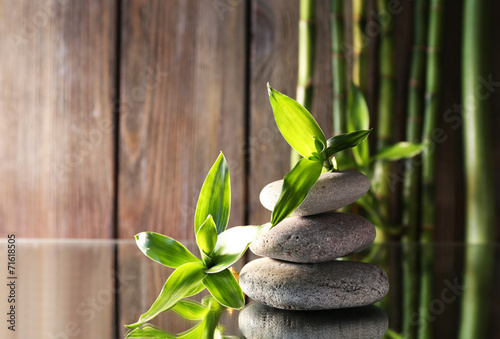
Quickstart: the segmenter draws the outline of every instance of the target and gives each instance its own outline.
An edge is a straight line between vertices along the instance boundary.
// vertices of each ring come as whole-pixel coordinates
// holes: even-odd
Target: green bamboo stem
[[[368,68],[367,51],[367,43],[364,38],[364,28],[366,25],[367,0],[353,0],[352,4],[353,12],[353,38],[352,81],[363,93],[366,98],[367,88],[367,72]]]
[[[300,8],[298,53],[298,75],[296,93],[296,100],[311,112],[313,93],[313,79],[314,65],[315,43],[315,0],[300,0]],[[300,155],[292,149],[291,154],[291,168],[293,168],[300,158]]]
[[[407,160],[403,190],[403,227],[404,231],[402,239],[403,247],[403,254],[402,267],[404,291],[403,296],[403,332],[406,338],[416,338],[416,328],[413,324],[413,316],[418,310],[418,254],[415,244],[418,240],[419,214],[419,201],[420,167],[415,157]],[[427,36],[427,14],[428,0],[417,0],[415,4],[414,21],[414,37],[410,70],[408,101],[408,113],[406,131],[408,141],[414,143],[420,143],[422,134],[423,92],[425,77],[425,49]]]
[[[330,15],[331,42],[332,48],[332,58],[331,62],[332,66],[333,92],[333,131],[335,136],[346,132],[346,99],[347,95],[346,90],[346,64],[345,55],[343,50],[344,42],[344,19],[343,21],[344,4],[344,0],[331,0]]]
[[[379,67],[380,76],[378,106],[377,137],[377,150],[379,151],[391,143],[393,136],[393,125],[395,106],[395,80],[394,53],[394,40],[392,20],[382,27],[382,31],[380,36]],[[374,166],[373,185],[374,192],[378,201],[379,214],[384,222],[389,222],[390,218],[390,200],[391,189],[390,185],[391,173],[391,163],[387,161],[376,161]],[[383,0],[378,0],[378,7],[379,11],[387,11],[387,1]],[[381,232],[376,239],[383,242],[387,235]]]
[[[440,57],[442,45],[444,13],[443,6],[443,0],[431,0],[429,10],[429,21],[426,77],[424,122],[422,140],[425,146],[422,155],[422,229],[420,239],[422,244],[420,294],[420,319],[419,338],[432,338],[431,318],[428,314],[433,297],[432,289],[434,252],[433,247],[436,204],[435,195],[435,175],[436,145],[432,138],[437,126],[439,110],[439,96],[441,87],[440,64]]]
[[[368,6],[366,0],[352,0],[352,60],[351,58],[352,65],[352,81],[360,90],[365,98],[367,98],[367,63],[368,65],[367,56],[367,43],[364,32],[364,28],[366,27],[366,14]],[[346,154],[347,157],[348,152],[344,152],[340,155]]]
[[[422,119],[424,106],[423,106],[426,57],[426,41],[427,8],[428,0],[417,0],[415,5],[414,22],[415,26],[413,47],[410,74],[408,100],[408,114],[406,127],[407,141],[414,143],[420,143],[422,140]],[[420,172],[419,161],[415,161],[417,158],[407,159],[406,173],[404,182],[403,193],[404,200],[403,223],[405,230],[403,240],[411,242],[417,242],[418,231],[419,207],[418,197],[420,178]]]
[[[463,103],[468,112],[464,116],[464,153],[466,184],[466,238],[467,246],[465,256],[465,273],[461,323],[459,334],[461,339],[470,338],[486,338],[488,307],[494,267],[494,246],[484,245],[495,241],[495,209],[493,185],[494,177],[492,159],[492,147],[490,115],[484,91],[478,91],[478,78],[488,76],[485,61],[488,31],[486,24],[489,13],[490,0],[478,1],[465,0],[464,7],[463,43],[462,60],[462,87]]]

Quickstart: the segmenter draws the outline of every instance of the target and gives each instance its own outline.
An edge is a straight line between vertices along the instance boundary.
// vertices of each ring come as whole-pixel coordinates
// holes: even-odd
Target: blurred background
[[[180,240],[194,240],[193,217],[203,179],[221,150],[227,156],[231,175],[232,207],[229,226],[268,223],[271,214],[259,204],[259,191],[269,182],[283,178],[290,168],[290,148],[276,128],[265,83],[294,98],[299,85],[309,89],[307,105],[328,138],[343,129],[333,123],[339,101],[346,101],[350,80],[361,88],[369,107],[371,133],[369,140],[371,154],[377,154],[381,143],[388,145],[409,140],[411,121],[419,122],[418,135],[432,100],[434,134],[428,144],[433,161],[431,196],[420,194],[427,189],[418,187],[416,200],[405,200],[406,160],[385,163],[384,225],[390,227],[384,242],[423,243],[423,247],[386,247],[384,257],[379,260],[391,277],[391,303],[407,305],[404,316],[397,306],[390,310],[391,329],[415,332],[416,323],[410,323],[418,310],[418,294],[426,311],[448,284],[478,276],[478,281],[469,281],[472,310],[482,309],[494,320],[500,313],[498,292],[489,297],[487,285],[498,278],[498,249],[481,247],[477,254],[462,244],[473,243],[475,229],[483,236],[480,244],[500,241],[500,137],[496,132],[500,125],[500,46],[494,20],[500,11],[500,2],[439,0],[341,1],[317,0],[311,8],[307,0],[25,0],[0,2],[0,238],[14,233],[19,238],[129,239],[140,231],[156,231]],[[23,294],[42,310],[49,294],[82,289],[82,280],[91,279],[98,290],[83,290],[72,305],[60,304],[72,299],[70,291],[56,306],[70,319],[82,319],[76,312],[78,302],[103,290],[112,291],[121,285],[120,276],[130,274],[135,279],[120,298],[113,294],[100,315],[107,323],[102,331],[91,322],[85,324],[83,338],[124,333],[122,324],[134,320],[156,295],[168,273],[150,265],[132,243],[119,248],[94,242],[45,243],[27,240],[23,258],[41,258],[37,261],[26,260],[20,267],[45,283],[43,298],[26,292],[34,288],[26,278]],[[446,331],[440,337],[454,337],[459,330],[442,325],[457,322],[461,310],[458,302],[442,311],[433,328]],[[484,118],[480,129],[472,126],[464,108],[467,78],[482,108],[473,114]],[[468,200],[472,198],[476,216],[487,215],[487,223],[466,221]],[[58,333],[59,327],[44,317],[37,328]],[[480,24],[487,27],[467,41],[465,31]],[[99,261],[99,265],[75,265],[63,259],[68,255],[82,262]],[[470,153],[482,159],[472,172],[464,168],[471,162]],[[72,281],[64,288],[53,286],[53,276]],[[486,2],[491,6],[477,16],[471,8]],[[473,188],[477,179],[479,195],[466,194],[466,181]],[[468,59],[473,70],[479,59],[479,75],[466,74]],[[429,213],[422,210],[427,201],[433,208],[431,222],[423,221]],[[478,144],[481,152],[463,153],[470,144]],[[489,337],[499,332],[497,322],[490,322]],[[307,64],[304,78],[299,78],[299,63]],[[418,207],[412,218],[405,213],[412,204]],[[415,67],[416,54],[428,62]],[[420,117],[408,118],[410,111],[420,111]],[[354,206],[352,212],[367,213],[361,206]],[[424,176],[417,181],[423,186],[429,183]],[[434,248],[432,243],[455,245]],[[24,314],[26,322],[37,315]],[[384,128],[379,126],[381,120],[388,120]],[[478,40],[480,49],[469,43]],[[137,309],[126,311],[133,304]]]

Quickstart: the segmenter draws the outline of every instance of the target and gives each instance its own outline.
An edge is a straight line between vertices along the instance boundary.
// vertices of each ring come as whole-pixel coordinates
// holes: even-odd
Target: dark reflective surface
[[[217,321],[211,320],[210,324],[220,336],[247,338],[363,338],[381,337],[403,338],[402,331],[409,328],[416,334],[429,326],[435,338],[457,338],[460,326],[478,318],[485,320],[485,338],[500,338],[500,294],[497,288],[500,284],[500,245],[466,246],[462,244],[441,244],[430,247],[415,245],[403,247],[391,244],[372,249],[369,255],[388,272],[391,289],[388,297],[378,305],[365,308],[320,312],[297,312],[277,310],[258,304],[251,304],[241,312],[216,309]],[[173,270],[152,262],[139,251],[133,241],[82,241],[70,240],[60,241],[19,239],[18,243],[16,269],[16,332],[7,330],[5,314],[0,338],[124,338],[127,331],[123,325],[137,320],[149,307],[159,293],[165,281]],[[432,278],[432,299],[424,305],[418,304],[411,311],[403,306],[403,300],[418,295],[419,289],[406,289],[404,269],[407,259],[413,255],[418,257],[432,250],[435,259],[426,271],[415,267],[418,280],[425,274]],[[151,328],[167,335],[184,333],[201,324],[203,320],[187,320],[170,311],[162,314],[153,320]],[[495,259],[493,268],[488,272],[481,272],[481,264],[465,270],[464,257],[465,252],[478,253],[479,259],[493,252]],[[0,284],[0,313],[7,314],[9,306],[7,296],[9,292],[7,273],[2,273],[4,283]],[[487,301],[476,299],[477,286],[484,287],[488,294]],[[488,291],[483,277],[490,277],[493,288]],[[192,243],[186,246],[196,254],[196,247]],[[194,298],[199,301],[208,294],[202,293]],[[0,247],[5,254],[7,249],[5,241]],[[356,260],[363,258],[361,253]]]
[[[380,307],[374,306],[339,310],[319,311],[293,311],[276,309],[257,303],[251,303],[240,312],[239,319],[239,328],[247,339],[302,338],[340,338],[353,339],[382,338],[388,327],[388,316]]]

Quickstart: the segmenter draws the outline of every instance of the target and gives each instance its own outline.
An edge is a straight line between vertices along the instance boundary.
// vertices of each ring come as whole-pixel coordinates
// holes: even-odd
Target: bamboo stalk
[[[364,28],[366,25],[367,0],[353,0],[352,4],[353,12],[353,23],[352,21],[353,29],[353,57],[352,82],[362,91],[364,96],[366,97],[367,91],[367,67],[368,63],[367,58],[367,46],[368,44],[364,37]]]
[[[311,112],[313,93],[313,79],[314,65],[315,43],[315,0],[300,0],[299,36],[298,49],[298,75],[296,93],[296,100]],[[300,155],[292,149],[291,154],[291,168],[293,168],[300,158]]]
[[[380,38],[379,64],[380,80],[379,86],[377,132],[377,150],[379,151],[391,143],[393,136],[393,123],[395,107],[395,80],[394,53],[394,40],[392,20],[382,26]],[[374,166],[373,183],[373,189],[378,201],[379,216],[386,222],[390,220],[389,205],[389,201],[391,190],[390,184],[391,172],[391,163],[387,161],[376,161]],[[384,0],[378,0],[378,11],[387,11],[387,2]],[[387,235],[382,232],[377,232],[377,237],[376,241],[384,241]]]
[[[476,1],[466,0],[464,4],[463,46],[462,57],[462,87],[463,103],[466,110],[464,117],[464,153],[466,184],[466,240],[467,244],[465,256],[465,286],[462,303],[462,314],[459,334],[461,339],[470,338],[487,338],[487,329],[488,309],[494,264],[494,247],[486,245],[495,240],[495,207],[493,185],[494,177],[492,159],[492,144],[490,122],[490,112],[485,101],[488,95],[483,97],[477,92],[478,84],[478,77],[486,77],[485,60],[487,43],[485,39],[488,35],[489,30],[486,24],[489,12],[490,0]]]
[[[408,100],[408,114],[406,127],[407,141],[414,143],[420,143],[422,140],[422,124],[425,74],[426,56],[425,52],[426,40],[427,8],[428,0],[417,0],[414,16],[415,30],[410,73]],[[419,204],[418,197],[420,178],[420,162],[413,158],[407,160],[406,173],[405,177],[403,194],[404,200],[403,225],[405,229],[405,233],[403,239],[406,241],[416,242],[418,234]]]
[[[402,269],[404,290],[403,297],[403,332],[406,338],[416,338],[416,328],[413,324],[413,315],[418,312],[418,254],[415,244],[418,240],[418,231],[420,215],[419,206],[420,177],[421,169],[417,157],[407,160],[403,189],[403,227],[404,231],[402,239],[403,247]],[[415,5],[414,20],[414,37],[410,70],[408,101],[408,113],[406,131],[408,141],[414,143],[420,143],[422,132],[423,98],[423,87],[425,79],[425,49],[427,36],[427,14],[428,0],[417,0]]]
[[[346,132],[346,62],[343,48],[344,44],[344,21],[343,19],[344,5],[344,0],[331,0],[330,7],[330,24],[331,34],[332,56],[331,62],[332,66],[333,92],[333,130],[335,136]]]
[[[427,58],[424,123],[422,139],[425,146],[422,155],[422,229],[420,240],[422,244],[421,265],[420,310],[420,319],[419,338],[432,338],[431,318],[428,314],[433,296],[432,292],[434,251],[432,243],[434,239],[435,215],[436,208],[435,191],[435,173],[436,147],[433,140],[433,134],[437,126],[439,109],[439,96],[441,87],[440,64],[440,57],[442,45],[444,13],[443,8],[443,0],[430,0]]]

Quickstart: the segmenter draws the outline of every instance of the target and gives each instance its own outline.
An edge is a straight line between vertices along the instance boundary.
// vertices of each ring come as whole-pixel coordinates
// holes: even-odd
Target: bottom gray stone
[[[244,293],[254,300],[276,308],[295,310],[319,310],[355,307],[370,305],[383,299],[388,292],[389,286],[386,273],[379,267],[371,264],[349,261],[335,261],[313,264],[303,264],[286,262],[267,258],[261,258],[253,261],[244,266],[240,273],[240,285]]]
[[[338,310],[314,311],[293,311],[276,309],[259,303],[252,303],[240,312],[239,319],[240,330],[247,339],[302,339],[306,338],[323,339],[337,338],[350,339],[378,339],[383,337],[388,327],[388,317],[383,310],[373,305],[363,307]]]

